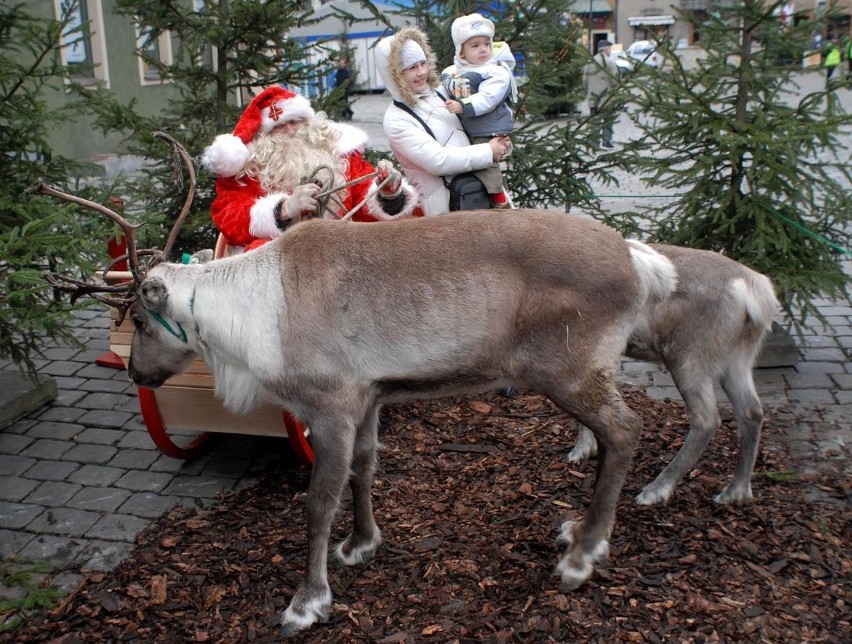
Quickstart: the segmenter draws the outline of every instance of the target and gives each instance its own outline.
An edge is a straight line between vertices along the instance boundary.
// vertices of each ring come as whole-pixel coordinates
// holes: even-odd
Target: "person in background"
[[[846,42],[845,49],[845,53],[847,61],[847,80],[852,80],[852,37],[848,37]]]
[[[600,40],[597,46],[597,53],[584,69],[584,83],[588,96],[589,109],[593,131],[591,139],[592,143],[595,148],[602,144],[606,148],[613,148],[614,121],[615,117],[611,110],[606,109],[605,102],[612,91],[617,87],[619,80],[619,71],[614,61],[610,58],[612,43],[607,40]],[[602,112],[602,118],[596,119],[597,112]]]
[[[367,222],[400,218],[417,214],[417,192],[387,160],[380,161],[376,169],[361,155],[368,139],[366,132],[350,125],[333,122],[323,113],[315,113],[307,99],[278,86],[262,90],[246,107],[232,134],[220,134],[204,152],[201,163],[216,175],[216,195],[211,207],[212,219],[230,246],[236,249],[249,250],[281,235],[286,228],[307,218],[317,216],[320,205],[320,187],[312,181],[305,182],[321,165],[331,169],[333,186],[339,186],[378,171],[378,177],[361,181],[337,193],[345,211],[329,199],[328,204],[334,211],[321,213],[324,218],[341,217],[364,201],[351,218],[355,221]],[[315,177],[320,181],[328,181],[328,172],[322,171]],[[376,192],[377,185],[386,179],[387,183]]]
[[[838,45],[836,37],[831,37],[826,47],[823,65],[826,70],[826,89],[829,89],[831,84],[831,79],[836,68],[840,67],[841,61],[841,51]]]
[[[347,58],[341,55],[338,59],[338,67],[335,73],[334,85],[334,89],[343,88],[343,108],[341,111],[342,118],[347,121],[351,121],[354,114],[351,108],[350,101],[350,96],[352,80],[352,76],[349,67]]]
[[[822,34],[818,31],[814,31],[813,34],[811,46],[811,49],[815,51],[822,51],[822,39],[823,41]]]
[[[483,169],[503,159],[510,150],[511,144],[507,136],[492,137],[487,143],[471,144],[457,116],[449,112],[445,105],[446,98],[435,91],[440,85],[435,56],[430,47],[426,35],[415,27],[405,27],[392,36],[382,39],[376,47],[375,56],[378,72],[394,101],[386,110],[383,120],[383,127],[392,151],[406,176],[419,192],[424,216],[440,215],[449,212],[450,194],[443,181],[461,173]]]
[[[451,34],[455,49],[454,64],[442,71],[441,78],[450,98],[444,103],[450,113],[457,114],[473,144],[486,143],[495,135],[508,136],[512,133],[514,122],[511,106],[517,99],[517,89],[512,73],[515,62],[507,43],[493,43],[495,28],[493,22],[476,13],[456,18],[451,27]],[[489,167],[474,173],[482,182],[490,196],[493,207],[508,209],[509,205],[499,164],[495,162]]]

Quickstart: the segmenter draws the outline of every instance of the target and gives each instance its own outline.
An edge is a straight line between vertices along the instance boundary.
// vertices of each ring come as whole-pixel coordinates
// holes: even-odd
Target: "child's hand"
[[[452,99],[445,101],[445,106],[447,110],[451,113],[456,114],[461,114],[464,110],[463,105],[459,102]]]

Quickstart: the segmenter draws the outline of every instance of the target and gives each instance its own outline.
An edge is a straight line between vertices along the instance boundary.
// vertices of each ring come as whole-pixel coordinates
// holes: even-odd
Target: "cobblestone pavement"
[[[154,447],[141,418],[135,388],[129,384],[125,372],[96,365],[95,359],[108,349],[108,314],[95,308],[80,313],[75,322],[76,335],[87,346],[83,350],[59,346],[49,348],[38,364],[40,373],[52,376],[58,384],[58,399],[0,431],[0,556],[52,564],[59,573],[52,581],[60,587],[72,587],[79,579],[79,569],[112,569],[130,550],[138,533],[175,504],[192,505],[210,503],[219,494],[247,484],[272,460],[283,457],[287,448],[282,439],[227,435],[219,436],[202,456],[188,463],[164,456]],[[797,366],[757,370],[756,377],[762,401],[769,412],[788,414],[797,421],[786,438],[792,454],[803,460],[803,473],[815,477],[828,470],[852,474],[848,448],[852,441],[852,306],[824,300],[818,303],[833,329],[818,328],[799,343],[800,362]],[[622,377],[654,397],[680,399],[668,374],[650,363],[624,362]],[[385,96],[359,96],[354,105],[355,123],[370,132],[375,147],[387,150],[380,118],[388,100]],[[621,191],[637,189],[632,178],[623,176]],[[625,136],[623,120],[616,129],[616,137]],[[13,371],[15,366],[5,363],[0,370]]]

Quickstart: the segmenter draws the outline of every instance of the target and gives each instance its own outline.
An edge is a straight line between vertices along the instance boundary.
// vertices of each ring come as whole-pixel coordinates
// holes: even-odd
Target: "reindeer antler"
[[[29,189],[27,193],[38,193],[55,197],[93,209],[106,215],[120,226],[127,242],[128,253],[126,257],[130,271],[133,276],[134,282],[141,283],[138,257],[139,255],[136,248],[136,231],[142,226],[132,224],[116,212],[98,203],[73,195],[68,194],[46,185],[43,181],[39,180],[36,185]],[[121,256],[116,261],[126,258]]]
[[[119,326],[136,297],[136,291],[132,281],[114,285],[105,285],[73,279],[68,277],[55,275],[48,273],[44,277],[56,289],[71,294],[70,300],[72,304],[80,297],[88,296],[95,300],[106,304],[119,310],[120,314],[117,324]],[[118,297],[107,297],[101,293],[118,293]]]
[[[163,251],[154,248],[138,250],[136,246],[136,232],[142,225],[131,223],[120,214],[101,204],[49,187],[42,180],[27,191],[28,194],[39,193],[81,205],[104,214],[120,226],[126,241],[127,253],[113,259],[101,273],[101,278],[106,284],[101,284],[79,280],[63,276],[50,274],[45,275],[46,280],[57,289],[70,294],[72,304],[81,296],[87,296],[117,309],[120,313],[117,325],[121,324],[127,311],[136,299],[137,291],[150,267],[167,259],[180,229],[189,212],[196,191],[196,172],[191,159],[184,148],[172,137],[162,132],[155,132],[154,136],[165,140],[172,145],[176,159],[182,159],[186,166],[189,176],[189,190],[183,206],[171,230]],[[115,265],[123,260],[127,260],[131,279],[118,284],[107,284],[111,270]],[[140,257],[151,257],[144,267],[140,265]]]
[[[171,230],[165,247],[162,252],[164,261],[168,261],[168,257],[174,244],[179,231],[183,224],[190,210],[196,191],[196,174],[193,162],[183,146],[176,141],[173,137],[164,132],[159,131],[154,133],[155,137],[165,140],[172,146],[175,157],[175,165],[177,170],[178,162],[178,157],[185,163],[189,177],[189,187],[184,204]]]

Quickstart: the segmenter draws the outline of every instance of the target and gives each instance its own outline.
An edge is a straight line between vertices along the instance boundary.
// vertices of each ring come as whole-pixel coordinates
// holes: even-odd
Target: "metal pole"
[[[619,0],[615,0],[614,7],[613,33],[613,42],[620,42],[618,35],[618,29],[619,7]]]
[[[588,41],[591,52],[594,54],[594,48],[592,40],[592,14],[593,0],[589,0],[589,9],[587,17],[588,27]]]

